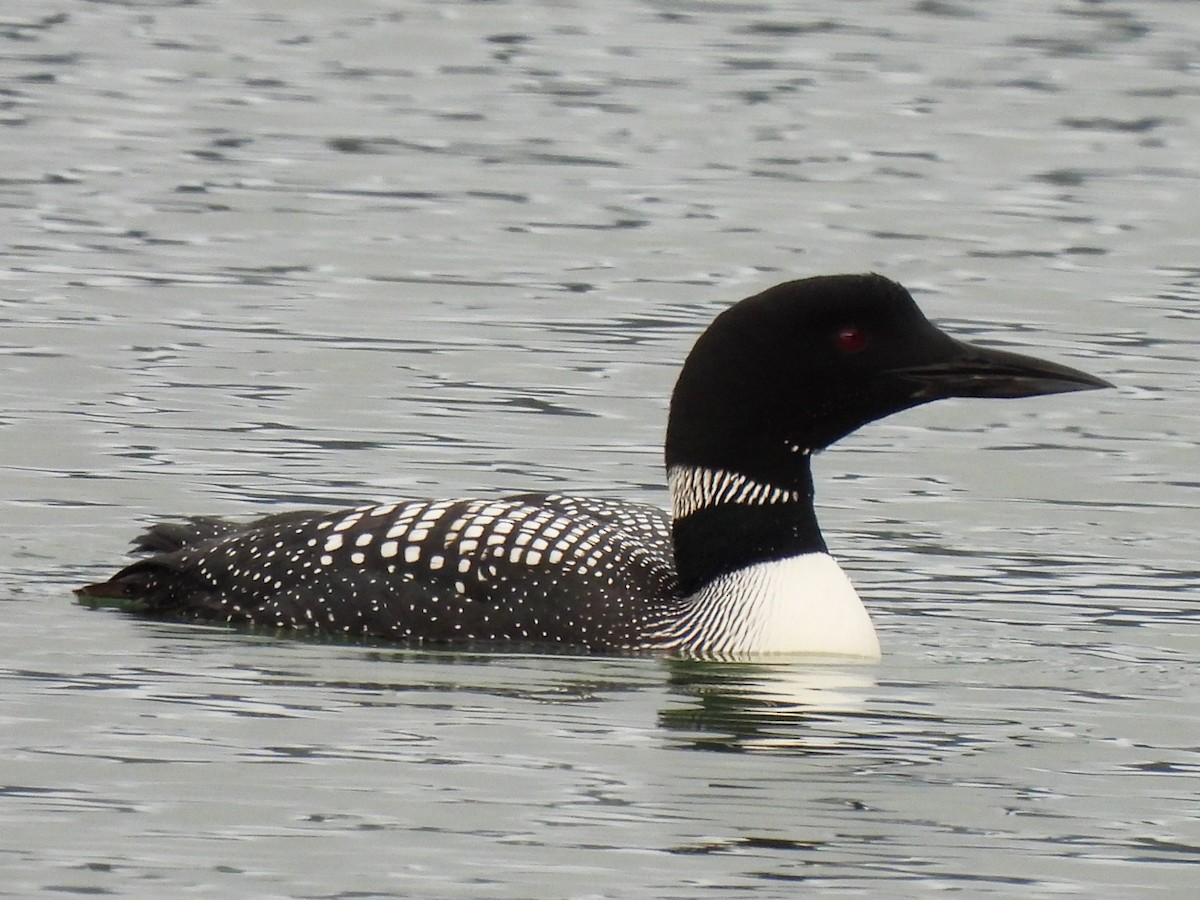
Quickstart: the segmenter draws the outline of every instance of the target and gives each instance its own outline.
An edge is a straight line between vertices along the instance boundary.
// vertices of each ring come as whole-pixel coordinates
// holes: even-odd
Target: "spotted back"
[[[493,500],[406,501],[327,513],[276,516],[228,531],[205,519],[195,542],[171,533],[180,548],[137,563],[113,579],[138,577],[140,597],[157,613],[170,612],[196,618],[404,640],[560,643],[607,649],[638,646],[643,635],[678,611],[669,519],[652,506],[557,495],[528,494]]]

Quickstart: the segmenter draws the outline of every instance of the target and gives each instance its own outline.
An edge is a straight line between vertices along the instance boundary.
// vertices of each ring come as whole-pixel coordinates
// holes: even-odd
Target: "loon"
[[[875,628],[854,587],[827,550],[813,507],[812,455],[869,422],[938,399],[953,397],[1014,398],[1111,387],[1106,381],[1063,365],[958,341],[927,320],[904,287],[876,273],[814,277],[782,283],[727,308],[701,334],[681,369],[670,403],[664,451],[672,514],[637,503],[532,492],[493,499],[403,500],[334,511],[289,511],[242,524],[209,516],[155,525],[134,541],[134,552],[148,554],[105,581],[77,589],[80,597],[109,600],[140,614],[407,643],[568,648],[600,654],[658,649],[682,655],[725,657],[765,653],[828,654],[874,659],[881,655]]]

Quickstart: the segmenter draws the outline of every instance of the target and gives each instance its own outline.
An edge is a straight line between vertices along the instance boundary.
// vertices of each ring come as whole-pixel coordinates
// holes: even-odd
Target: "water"
[[[813,892],[900,896],[1192,896],[1200,854],[1196,474],[1200,229],[1196,223],[1200,11],[1181,3],[517,3],[84,3],[10,3],[0,15],[3,390],[1,608],[0,896],[495,897],[782,897]],[[788,660],[722,667],[657,659],[438,653],[298,641],[139,620],[74,605],[68,588],[110,571],[136,527],[166,514],[266,512],[285,506],[552,487],[664,503],[658,449],[672,375],[695,334],[727,303],[789,276],[877,269],[913,287],[926,311],[961,336],[1049,356],[1113,379],[1119,390],[1025,401],[940,403],[869,427],[818,461],[819,500],[827,537],[873,611],[887,656],[877,667]]]

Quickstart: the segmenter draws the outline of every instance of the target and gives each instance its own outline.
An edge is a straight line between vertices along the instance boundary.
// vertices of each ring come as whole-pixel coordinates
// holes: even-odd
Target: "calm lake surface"
[[[1175,2],[605,2],[231,2],[17,2],[0,11],[0,274],[0,483],[5,523],[0,578],[0,896],[528,898],[882,896],[1193,897],[1200,878],[1200,578],[1196,536],[1200,459],[1200,5]],[[788,277],[874,269],[907,283],[929,315],[960,336],[1050,357],[1112,379],[1118,390],[1008,402],[947,402],[877,423],[822,456],[817,467],[819,508],[828,541],[873,611],[886,656],[878,666],[786,659],[742,663],[443,652],[314,642],[148,621],[76,605],[69,589],[113,570],[137,528],[160,517],[204,513],[243,515],[396,496],[456,496],[552,488],[666,504],[659,450],[673,375],[696,334],[727,304]]]

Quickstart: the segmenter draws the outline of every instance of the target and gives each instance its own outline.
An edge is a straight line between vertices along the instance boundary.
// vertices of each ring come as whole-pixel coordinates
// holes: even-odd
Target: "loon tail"
[[[119,571],[108,580],[87,585],[74,590],[77,597],[111,602],[136,609],[151,609],[169,607],[179,600],[185,568],[178,559],[179,551],[190,550],[235,534],[283,525],[293,520],[307,520],[320,513],[313,510],[291,510],[245,523],[212,516],[193,516],[180,521],[157,523],[132,541],[132,553],[138,555],[149,554],[148,558],[135,562]]]

